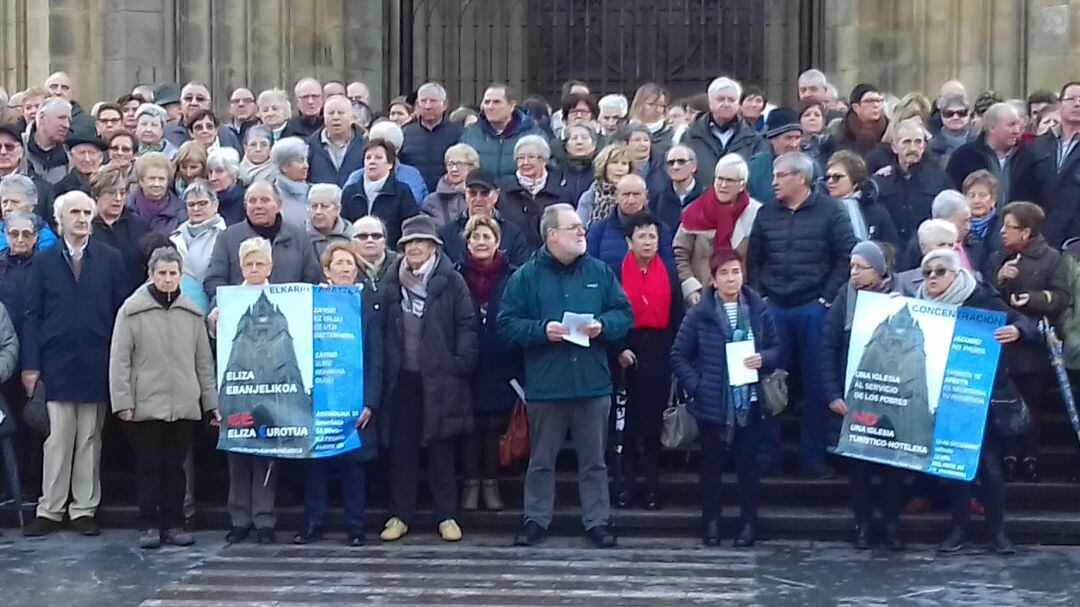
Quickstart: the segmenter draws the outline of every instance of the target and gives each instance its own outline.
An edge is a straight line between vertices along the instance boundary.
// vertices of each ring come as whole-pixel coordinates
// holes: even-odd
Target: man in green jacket
[[[579,470],[579,489],[586,538],[598,547],[614,547],[617,540],[609,528],[610,506],[604,444],[613,384],[607,361],[607,346],[625,337],[633,321],[631,307],[614,273],[602,261],[586,256],[585,230],[572,205],[556,204],[546,208],[539,224],[546,244],[508,280],[497,319],[499,336],[525,350],[525,391],[532,449],[524,489],[524,527],[515,538],[515,545],[532,546],[544,539],[553,514],[555,481],[554,472],[555,459],[569,428],[573,437]],[[580,320],[573,323],[565,314],[577,314]]]

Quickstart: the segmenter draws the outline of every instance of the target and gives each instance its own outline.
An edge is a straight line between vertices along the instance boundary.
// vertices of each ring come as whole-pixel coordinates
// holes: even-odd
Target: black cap
[[[84,132],[83,133],[72,131],[65,140],[66,145],[69,149],[81,144],[88,144],[93,145],[104,152],[108,151],[108,145],[103,141],[94,133]]]
[[[768,140],[788,132],[795,131],[802,131],[802,127],[797,115],[792,109],[785,107],[777,107],[772,110],[766,118],[765,125],[766,129],[764,135]]]
[[[181,87],[175,83],[163,83],[154,88],[154,103],[162,107],[173,104],[179,104],[181,96]]]
[[[6,133],[18,141],[21,146],[23,143],[20,130],[16,124],[10,123],[0,123],[0,133]]]
[[[478,168],[469,173],[466,180],[466,187],[479,186],[492,190],[497,189],[496,182],[496,178],[494,174],[487,170]]]

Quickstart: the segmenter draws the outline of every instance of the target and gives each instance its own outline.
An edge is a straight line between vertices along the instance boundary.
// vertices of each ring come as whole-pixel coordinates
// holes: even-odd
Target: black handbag
[[[46,402],[45,386],[42,381],[38,381],[31,397],[27,402],[23,411],[23,422],[30,428],[42,436],[47,438],[50,432],[50,422]]]
[[[992,392],[989,407],[989,415],[990,421],[1000,436],[1010,438],[1023,435],[1032,429],[1033,422],[1030,409],[1019,393],[1011,379],[1007,379],[1002,385],[996,386]]]

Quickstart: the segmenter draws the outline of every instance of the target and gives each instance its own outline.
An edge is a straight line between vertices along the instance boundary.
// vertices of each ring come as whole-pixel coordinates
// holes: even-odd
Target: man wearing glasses
[[[253,91],[247,88],[237,88],[231,93],[229,111],[230,120],[225,126],[235,134],[239,140],[243,140],[248,129],[258,123],[256,115],[258,108]]]
[[[806,402],[801,415],[798,460],[801,475],[810,478],[830,478],[835,473],[825,465],[827,422],[827,404],[824,399],[819,362],[823,326],[828,309],[849,277],[849,253],[856,243],[849,217],[840,204],[812,188],[814,164],[810,157],[800,151],[780,155],[773,163],[773,186],[777,202],[764,205],[758,210],[750,235],[746,266],[752,287],[764,296],[773,315],[787,361],[782,367],[801,377]],[[782,464],[779,424],[775,417],[763,422],[759,459],[763,471],[779,468]]]
[[[666,186],[651,193],[648,205],[650,212],[666,225],[674,230],[678,227],[682,211],[702,194],[707,184],[699,182],[694,178],[697,168],[697,156],[690,147],[683,145],[676,145],[667,152],[665,159],[665,172],[668,178]]]
[[[212,99],[209,89],[205,85],[195,82],[190,82],[181,89],[180,103],[181,117],[178,121],[168,123],[165,129],[165,139],[178,148],[184,143],[191,139],[190,129],[197,117],[201,116],[204,110],[208,111],[212,110]],[[243,149],[235,132],[230,129],[223,129],[218,132],[218,142],[220,146],[241,150]]]
[[[1077,144],[1080,139],[1080,82],[1070,82],[1062,87],[1060,97],[1060,124],[1052,129],[1048,134],[1036,139],[1023,148],[1016,158],[1012,192],[1006,200],[1015,201],[1024,200],[1036,203],[1045,210],[1046,218],[1043,225],[1043,233],[1050,245],[1056,248],[1069,238],[1080,236],[1080,188],[1076,187],[1080,179],[1080,148]]]
[[[1017,151],[1022,129],[1022,121],[1015,107],[1007,103],[996,103],[987,109],[982,118],[983,132],[974,140],[957,148],[950,159],[946,169],[957,190],[962,189],[963,181],[970,174],[980,169],[988,170],[998,179],[999,193],[998,200],[1003,203],[1018,199],[1010,195],[1011,186]],[[1057,173],[1056,154],[1051,154],[1050,162],[1053,175]],[[1060,242],[1053,243],[1056,247]]]
[[[569,429],[574,442],[579,472],[579,493],[586,539],[595,547],[608,548],[616,546],[616,538],[610,527],[610,501],[604,451],[612,388],[606,350],[626,335],[633,321],[631,306],[612,270],[600,260],[586,255],[585,229],[572,205],[560,203],[545,207],[540,223],[544,246],[510,278],[505,289],[497,319],[499,337],[524,350],[524,383],[532,450],[525,479],[523,528],[515,537],[515,545],[534,546],[545,538],[552,519],[555,499],[555,460]],[[576,314],[579,322],[569,327],[568,313]]]
[[[534,250],[530,248],[523,232],[517,225],[505,219],[497,208],[502,190],[498,188],[494,174],[483,169],[475,169],[467,175],[465,192],[466,210],[457,219],[442,228],[439,235],[444,244],[443,251],[454,262],[464,261],[467,253],[466,243],[463,235],[465,226],[470,218],[480,215],[491,217],[499,224],[501,237],[501,248],[510,264],[515,267],[519,267],[526,262]]]
[[[821,158],[829,158],[837,151],[850,149],[864,158],[881,144],[881,139],[886,129],[888,121],[884,112],[884,98],[876,86],[864,83],[854,86],[849,99],[850,109],[841,121],[832,123],[828,129],[828,136],[822,144]]]
[[[872,178],[878,187],[878,202],[888,210],[893,220],[901,243],[910,243],[912,249],[917,248],[916,232],[920,223],[931,217],[931,206],[936,195],[952,185],[949,176],[935,162],[926,160],[928,134],[918,119],[909,119],[901,122],[896,128],[891,147],[896,158],[887,174],[876,174]]]

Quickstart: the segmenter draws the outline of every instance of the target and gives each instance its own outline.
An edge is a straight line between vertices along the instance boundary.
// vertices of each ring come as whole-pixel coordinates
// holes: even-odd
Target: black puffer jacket
[[[1002,283],[998,278],[998,273],[1005,262],[1017,258],[1017,253],[1002,248],[991,254],[985,265],[983,276],[984,282],[996,291],[1005,305],[1012,307],[1011,300],[1013,295],[1029,295],[1028,305],[1012,308],[1017,312],[1026,316],[1036,322],[1046,315],[1052,322],[1069,307],[1071,295],[1065,276],[1057,271],[1061,256],[1058,251],[1049,246],[1041,234],[1019,255],[1018,269],[1020,274],[1014,279]],[[1015,373],[1026,373],[1049,370],[1049,361],[1045,347],[1040,344],[1029,345],[1025,344],[1013,347],[1009,367]]]
[[[1060,172],[1057,167],[1058,139],[1050,132],[1027,144],[1018,154],[1015,160],[1011,194],[1007,201],[1032,201],[1044,210],[1046,217],[1042,227],[1047,241],[1053,247],[1059,247],[1067,240],[1080,235],[1080,146],[1075,147],[1063,163]]]
[[[897,164],[893,164],[891,173],[887,176],[875,175],[872,179],[878,186],[879,191],[877,201],[889,211],[901,242],[906,242],[915,235],[920,224],[931,217],[931,208],[935,196],[942,191],[953,187],[950,178],[934,161],[924,158],[905,175]]]
[[[501,192],[497,208],[503,219],[516,225],[523,233],[531,253],[539,248],[543,243],[540,233],[539,222],[545,208],[553,204],[565,202],[570,203],[558,185],[558,176],[549,173],[545,187],[534,196],[522,187],[514,175],[503,179],[500,186]]]
[[[402,129],[404,138],[399,157],[402,163],[416,167],[422,175],[429,192],[435,192],[440,178],[445,174],[444,156],[447,149],[458,143],[463,131],[463,127],[444,118],[433,129],[429,129],[418,120],[409,123]]]
[[[793,211],[779,202],[766,204],[759,210],[750,235],[747,262],[749,277],[756,291],[783,307],[794,307],[819,299],[831,303],[848,278],[850,253],[856,242],[848,215],[837,202],[818,192],[812,192],[807,200]]]
[[[473,428],[473,405],[470,381],[477,362],[479,349],[474,308],[470,292],[464,279],[455,269],[453,264],[442,252],[428,280],[425,310],[422,320],[421,376],[423,397],[423,444],[451,438],[471,432]],[[384,371],[388,379],[386,395],[392,395],[402,363],[404,334],[401,286],[398,267],[388,268],[382,293],[387,325],[384,347]],[[380,413],[380,436],[384,444],[388,444],[391,426],[395,421],[395,401],[384,398]]]

